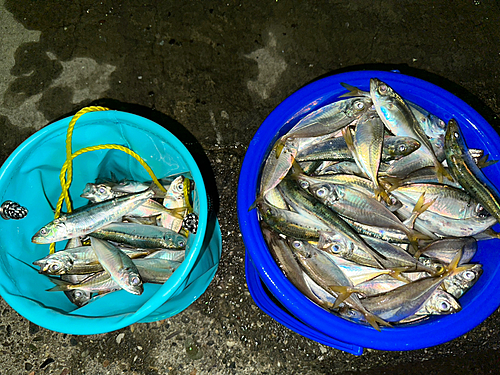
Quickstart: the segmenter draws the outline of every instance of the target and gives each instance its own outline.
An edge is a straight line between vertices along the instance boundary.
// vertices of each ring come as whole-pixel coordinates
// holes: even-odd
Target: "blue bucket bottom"
[[[248,252],[245,256],[245,267],[246,279],[249,291],[253,299],[259,308],[275,320],[295,332],[310,339],[325,345],[356,355],[361,355],[364,348],[343,342],[330,337],[315,329],[303,323],[292,315],[273,297],[271,292],[266,287],[259,277],[258,273],[253,264]]]

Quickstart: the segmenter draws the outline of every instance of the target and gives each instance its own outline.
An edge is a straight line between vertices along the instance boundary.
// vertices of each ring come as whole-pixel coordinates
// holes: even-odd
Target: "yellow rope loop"
[[[126,147],[115,144],[107,144],[87,147],[72,153],[71,141],[74,128],[76,121],[85,113],[96,111],[105,111],[110,109],[103,107],[86,107],[77,112],[70,122],[68,128],[66,142],[66,160],[61,169],[60,175],[60,179],[62,191],[56,206],[55,219],[59,218],[62,208],[63,202],[66,202],[67,210],[69,212],[73,211],[69,194],[69,190],[72,180],[72,162],[74,158],[86,152],[107,149],[114,149],[119,150],[135,158],[145,169],[151,177],[154,182],[162,192],[166,193],[167,191],[159,181],[150,167],[138,154]],[[50,243],[50,254],[55,253],[55,243]]]
[[[109,108],[97,106],[92,106],[83,108],[76,113],[71,120],[68,126],[66,138],[66,159],[68,160],[72,153],[72,137],[74,128],[77,120],[83,115],[90,112],[99,111],[105,111],[109,110]],[[72,163],[67,169],[67,181],[72,181]],[[72,211],[71,202],[68,195],[66,198],[66,205],[68,209],[68,213]],[[61,181],[61,185],[66,184],[64,180],[64,175],[60,176]]]

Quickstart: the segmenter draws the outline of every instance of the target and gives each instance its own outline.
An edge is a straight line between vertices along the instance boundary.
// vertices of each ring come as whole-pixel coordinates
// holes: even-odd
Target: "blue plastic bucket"
[[[364,347],[382,350],[413,350],[441,344],[464,334],[482,322],[500,306],[500,240],[479,241],[478,250],[472,262],[482,264],[484,272],[478,282],[459,300],[463,310],[456,314],[432,317],[422,322],[394,328],[384,328],[379,332],[372,328],[345,320],[325,310],[312,302],[298,291],[288,280],[274,261],[265,243],[260,229],[256,210],[247,211],[256,198],[261,168],[273,144],[302,118],[312,111],[337,100],[346,91],[339,83],[344,82],[369,91],[369,79],[375,77],[386,82],[406,99],[422,107],[446,121],[454,117],[461,126],[469,147],[483,149],[497,161],[500,156],[500,137],[481,115],[460,99],[443,89],[425,81],[398,73],[379,71],[355,71],[331,76],[314,82],[299,90],[282,102],[265,120],[250,143],[240,173],[238,193],[238,218],[246,250],[247,264],[247,280],[251,294],[259,306],[277,320],[296,332],[324,344],[359,355]],[[500,186],[500,166],[496,164],[485,169],[485,173],[496,186]],[[289,314],[281,314],[272,300],[261,293],[257,293],[263,286],[257,284],[261,281]],[[333,340],[327,343],[325,336]],[[252,271],[259,277],[253,277]]]
[[[215,274],[221,254],[221,235],[219,225],[216,219],[209,220],[207,193],[202,175],[194,159],[184,145],[167,130],[154,122],[133,114],[118,111],[88,112],[77,121],[73,135],[73,152],[86,147],[104,144],[118,144],[130,148],[143,158],[158,178],[181,173],[189,173],[195,182],[193,209],[200,216],[197,235],[189,235],[185,259],[165,284],[145,284],[143,295],[137,296],[122,290],[105,295],[80,309],[72,304],[63,293],[45,291],[54,285],[46,276],[38,273],[32,262],[47,255],[49,251],[48,245],[38,245],[31,243],[31,238],[36,231],[55,217],[48,200],[54,207],[61,191],[59,179],[60,170],[66,158],[65,151],[66,131],[71,118],[65,118],[44,128],[25,141],[13,152],[0,169],[0,202],[7,200],[15,201],[30,210],[27,217],[21,220],[0,221],[0,294],[11,307],[33,323],[54,331],[73,334],[97,334],[116,330],[137,322],[149,322],[170,317],[185,309],[205,291]],[[86,183],[95,181],[97,177],[111,177],[111,172],[118,179],[126,178],[141,181],[152,180],[145,169],[133,158],[117,150],[100,150],[82,154],[73,160],[73,180],[70,191],[74,207],[81,207],[88,202],[80,196]],[[58,250],[64,247],[64,241],[56,245]]]

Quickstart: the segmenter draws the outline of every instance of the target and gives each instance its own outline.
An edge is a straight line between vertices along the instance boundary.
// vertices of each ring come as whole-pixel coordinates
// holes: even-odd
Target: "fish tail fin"
[[[389,275],[398,280],[403,282],[408,283],[411,281],[406,278],[406,277],[401,274],[404,272],[406,272],[410,269],[407,267],[392,267],[391,266]]]
[[[374,190],[375,197],[379,202],[381,199],[389,205],[392,205],[393,203],[388,193],[385,188],[377,184]]]
[[[419,232],[413,229],[415,222],[419,215],[423,213],[426,210],[433,204],[435,200],[425,203],[425,192],[423,192],[416,203],[412,211],[411,215],[408,219],[404,221],[405,226],[408,228],[407,232],[407,236],[410,242],[410,247],[414,250],[409,252],[414,254],[418,252],[419,244],[419,240],[429,240],[430,238],[426,235]]]
[[[423,192],[416,203],[412,211],[412,212],[411,216],[404,221],[404,224],[408,227],[412,229],[413,229],[415,222],[415,221],[418,217],[418,216],[428,209],[435,201],[435,199],[425,203],[425,192]],[[426,235],[425,238],[421,237],[420,239],[428,239]]]
[[[248,212],[249,212],[256,208],[260,203],[264,202],[264,195],[260,194],[256,199],[253,204],[249,207]]]
[[[287,176],[288,177],[294,180],[297,180],[301,175],[305,175],[305,173],[303,169],[298,162],[294,159],[292,162],[292,165],[289,172]]]
[[[379,178],[379,183],[384,186],[385,191],[390,193],[391,192],[395,190],[399,187],[401,186],[402,180],[402,179],[391,176],[384,176]]]
[[[407,235],[409,242],[410,242],[408,251],[410,254],[414,254],[418,252],[419,246],[419,241],[421,240],[425,240],[429,239],[429,237],[416,231],[412,229],[408,228],[409,229],[409,233],[407,233]]]
[[[489,155],[488,154],[484,154],[478,161],[477,166],[480,168],[485,168],[492,165],[496,164],[499,161],[497,160],[488,160]]]
[[[363,91],[356,87],[343,82],[339,83],[346,89],[349,90],[348,92],[343,94],[339,96],[340,98],[347,97],[356,97],[367,96],[367,93],[363,92]]]
[[[279,139],[278,140],[274,146],[275,154],[276,159],[278,159],[285,146],[287,138],[286,139],[286,135],[284,136],[283,136]]]
[[[350,129],[349,126],[347,126],[342,129],[342,135],[346,143],[349,150],[354,154],[355,154],[356,150],[355,152],[354,140]]]
[[[184,214],[187,209],[187,207],[185,206],[183,207],[176,208],[168,209],[170,208],[165,208],[167,213],[176,218],[181,220],[184,218]]]
[[[368,323],[375,329],[380,332],[381,330],[379,325],[385,326],[388,327],[392,327],[392,325],[384,320],[373,314],[368,312],[369,311],[364,311],[363,314]]]
[[[349,298],[352,293],[357,292],[357,290],[351,287],[345,286],[331,285],[333,286],[329,286],[330,290],[331,290],[337,294],[337,297],[335,302],[332,308],[333,309],[337,307],[344,301],[348,298]]]
[[[496,232],[491,228],[489,228],[486,230],[482,232],[492,238],[495,238],[500,239],[500,233]]]
[[[439,183],[443,183],[444,178],[445,178],[451,181],[454,181],[454,179],[447,170],[440,162],[436,160],[435,167],[436,177],[437,175],[438,181]]]
[[[463,254],[463,248],[457,252],[457,253],[453,259],[448,266],[447,265],[444,269],[443,275],[446,277],[452,276],[471,268],[475,265],[473,264],[468,264],[460,266],[459,265],[461,259]]]
[[[55,286],[51,288],[46,290],[47,291],[53,292],[54,291],[65,291],[69,290],[68,286],[73,284],[71,283],[60,279],[49,277],[49,280],[55,284],[57,284]]]

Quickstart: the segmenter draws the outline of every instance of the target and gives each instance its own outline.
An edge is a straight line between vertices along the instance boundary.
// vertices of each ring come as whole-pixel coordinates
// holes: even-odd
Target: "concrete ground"
[[[285,328],[258,309],[249,295],[245,282],[243,241],[239,232],[235,199],[239,171],[247,146],[261,123],[280,102],[311,81],[337,71],[362,66],[383,69],[396,68],[439,84],[466,100],[499,130],[500,98],[500,6],[494,1],[477,0],[457,1],[321,1],[297,2],[278,0],[254,1],[87,1],[28,1],[0,0],[0,164],[27,137],[54,120],[65,116],[90,103],[113,103],[122,109],[130,105],[152,110],[180,123],[201,143],[212,165],[220,197],[219,217],[223,238],[223,251],[219,269],[207,291],[188,310],[158,323],[138,324],[103,335],[74,336],[51,332],[29,322],[0,300],[0,374],[149,374],[393,374],[500,374],[500,315],[498,311],[466,335],[437,347],[407,352],[366,351],[360,358],[319,344]]]

